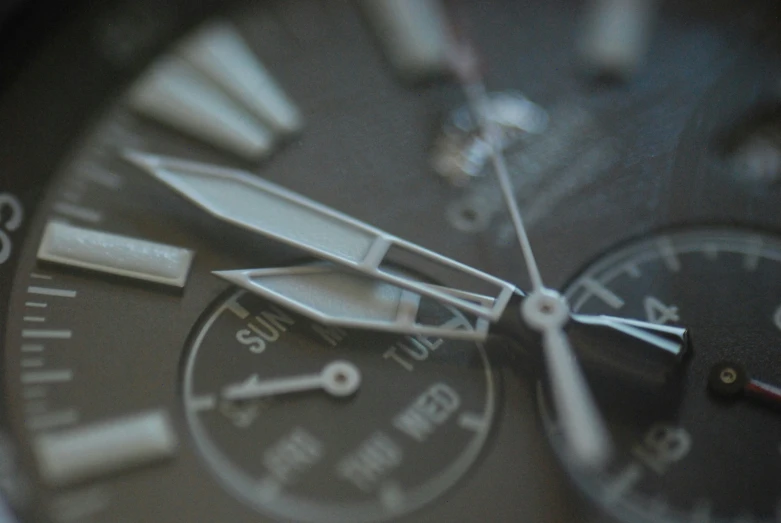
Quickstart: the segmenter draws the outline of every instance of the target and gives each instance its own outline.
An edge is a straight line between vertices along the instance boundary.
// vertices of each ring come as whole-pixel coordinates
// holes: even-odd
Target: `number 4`
[[[658,299],[652,296],[646,296],[644,299],[644,307],[647,320],[652,323],[657,324],[666,324],[669,322],[679,322],[678,307],[666,305]],[[781,320],[781,316],[777,315],[778,319]]]

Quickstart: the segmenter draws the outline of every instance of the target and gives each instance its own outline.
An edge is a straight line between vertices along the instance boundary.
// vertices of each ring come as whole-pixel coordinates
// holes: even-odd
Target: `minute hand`
[[[173,158],[128,151],[125,158],[204,210],[222,221],[300,249],[312,255],[408,290],[437,300],[494,322],[501,316],[511,297],[517,290],[512,284],[395,236],[244,171]],[[458,292],[447,292],[399,274],[384,270],[383,265],[391,248],[402,250],[480,281],[497,290],[486,303],[477,303],[459,296]]]

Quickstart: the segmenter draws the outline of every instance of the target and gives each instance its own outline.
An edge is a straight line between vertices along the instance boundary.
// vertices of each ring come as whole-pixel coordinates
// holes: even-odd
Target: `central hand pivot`
[[[533,329],[542,332],[549,329],[560,329],[570,320],[570,310],[565,298],[556,291],[548,288],[541,288],[530,293],[522,303],[521,308],[521,314],[524,321]]]

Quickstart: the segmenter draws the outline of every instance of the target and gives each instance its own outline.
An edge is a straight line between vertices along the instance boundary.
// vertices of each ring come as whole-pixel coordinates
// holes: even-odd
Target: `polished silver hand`
[[[335,397],[345,397],[357,392],[361,382],[361,376],[357,366],[347,361],[337,360],[326,365],[320,373],[263,380],[254,375],[242,383],[230,385],[224,388],[221,396],[225,399],[234,401],[259,399],[294,393],[321,390]]]
[[[555,291],[545,287],[514,194],[502,148],[498,129],[491,113],[493,109],[487,94],[472,47],[467,44],[455,47],[452,59],[453,69],[461,83],[471,111],[489,149],[491,162],[496,175],[520,245],[532,287],[532,291],[523,302],[521,313],[527,324],[541,333],[545,358],[555,403],[564,434],[575,458],[587,466],[603,467],[612,454],[612,446],[608,432],[576,359],[568,338],[564,331],[564,325],[570,320],[570,310],[565,298]]]

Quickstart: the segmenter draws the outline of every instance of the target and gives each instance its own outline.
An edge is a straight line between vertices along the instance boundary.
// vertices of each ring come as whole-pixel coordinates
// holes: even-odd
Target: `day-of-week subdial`
[[[476,459],[491,427],[495,398],[493,375],[481,344],[420,336],[402,336],[324,326],[240,290],[221,301],[197,331],[186,361],[183,396],[189,424],[205,461],[232,492],[244,501],[278,517],[317,522],[390,518],[420,507],[455,482]],[[431,323],[471,330],[470,323],[455,310],[432,302],[424,305],[423,313]]]

